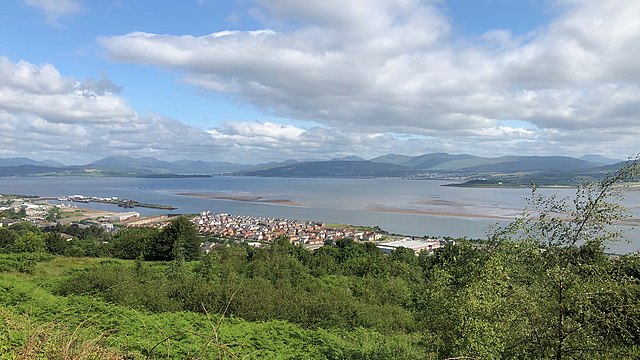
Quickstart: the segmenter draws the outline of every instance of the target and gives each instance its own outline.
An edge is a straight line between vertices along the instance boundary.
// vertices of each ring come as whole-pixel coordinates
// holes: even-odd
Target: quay
[[[116,197],[89,197],[81,195],[71,195],[71,196],[56,198],[41,198],[39,199],[66,201],[84,203],[94,202],[97,203],[104,203],[116,205],[119,207],[128,208],[142,207],[147,208],[166,210],[176,210],[177,208],[172,206],[155,204],[146,203],[142,203],[135,200],[127,199],[120,199]]]

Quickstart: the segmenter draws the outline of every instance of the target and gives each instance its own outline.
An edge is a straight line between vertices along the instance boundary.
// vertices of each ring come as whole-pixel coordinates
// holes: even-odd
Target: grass
[[[125,357],[124,353],[104,345],[108,338],[104,336],[99,336],[92,339],[84,334],[84,328],[72,329],[60,322],[52,322],[34,323],[29,315],[19,315],[11,312],[4,308],[0,308],[0,324],[6,329],[0,337],[0,358],[17,359],[55,358],[60,359],[121,359]]]
[[[58,256],[53,258],[52,260],[45,263],[38,263],[34,272],[33,275],[37,277],[57,277],[62,276],[72,270],[81,269],[105,260],[106,259],[84,257],[80,258]],[[120,261],[124,262],[126,261],[122,260]]]

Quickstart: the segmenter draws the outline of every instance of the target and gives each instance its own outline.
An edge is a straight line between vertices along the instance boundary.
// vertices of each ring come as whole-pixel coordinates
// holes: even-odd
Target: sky
[[[348,156],[370,158],[389,153],[416,155],[433,152],[466,153],[483,156],[522,155],[562,155],[578,157],[590,153],[626,160],[640,151],[640,0],[334,0],[312,1],[288,0],[2,0],[0,10],[0,158],[25,157],[56,160],[68,164],[84,164],[110,155],[149,156],[167,160],[188,159],[253,163],[291,159],[327,159]]]

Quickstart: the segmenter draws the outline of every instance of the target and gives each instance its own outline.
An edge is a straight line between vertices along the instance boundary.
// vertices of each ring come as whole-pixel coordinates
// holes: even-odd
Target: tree
[[[61,218],[60,211],[58,207],[52,207],[48,212],[45,218],[45,219],[49,221],[53,221],[57,220]]]
[[[29,232],[40,232],[39,228],[30,222],[28,221],[23,221],[12,225],[8,227],[8,229],[14,231],[18,234],[21,235],[25,234]]]
[[[638,177],[638,162],[636,158],[597,184],[585,184],[578,187],[574,200],[570,203],[562,199],[537,195],[535,189],[531,201],[534,211],[527,211],[522,219],[514,223],[512,236],[514,240],[536,242],[543,250],[541,256],[542,270],[534,288],[539,299],[528,321],[536,330],[536,339],[538,355],[557,359],[583,357],[605,354],[620,356],[620,341],[602,332],[594,324],[599,323],[601,327],[617,327],[628,320],[623,310],[630,304],[624,302],[615,304],[615,299],[622,288],[637,288],[637,281],[610,272],[613,261],[604,255],[604,247],[609,243],[621,240],[624,235],[622,230],[612,228],[615,223],[628,217],[628,211],[618,203],[624,183]],[[607,303],[611,306],[605,313],[602,303]]]
[[[316,276],[330,275],[339,273],[339,266],[337,260],[340,250],[334,245],[325,245],[314,252],[309,260],[308,265],[312,274]]]
[[[185,260],[193,260],[199,257],[201,250],[201,242],[195,225],[185,216],[180,216],[174,220],[158,234],[150,246],[147,260],[153,260],[166,261],[176,259],[179,255],[183,256]]]
[[[60,255],[64,254],[67,244],[66,240],[62,238],[59,233],[55,232],[50,232],[45,235],[46,251],[55,254]]]
[[[21,208],[20,210],[16,211],[13,209],[3,210],[5,211],[0,212],[0,218],[17,219],[23,219],[27,217],[25,208]]]
[[[200,276],[204,279],[208,281],[215,279],[219,276],[220,270],[220,259],[219,255],[215,252],[211,252],[204,255],[194,269],[194,273],[198,274]]]
[[[10,252],[16,242],[18,236],[16,232],[12,230],[4,228],[0,229],[0,252]]]
[[[404,262],[408,264],[416,264],[418,259],[415,252],[408,248],[403,247],[399,247],[394,249],[389,256],[389,259],[393,261]]]
[[[44,234],[38,231],[34,232],[29,231],[18,236],[11,250],[13,252],[45,252],[46,246],[44,238]]]
[[[614,201],[620,197],[621,185],[638,174],[636,161],[632,161],[620,170],[596,184],[587,184],[579,187],[573,200],[542,196],[534,189],[529,208],[523,212],[523,216],[506,227],[496,229],[488,242],[477,244],[461,243],[438,252],[430,259],[420,257],[420,264],[429,280],[414,301],[424,317],[424,325],[429,331],[435,351],[443,357],[565,359],[588,358],[637,358],[640,352],[637,339],[640,339],[640,312],[638,308],[640,284],[627,257],[624,261],[605,255],[604,245],[621,238],[622,233],[615,227],[616,222],[628,216],[626,210]]]
[[[112,249],[114,257],[125,259],[136,259],[140,256],[144,256],[150,251],[150,247],[153,241],[159,234],[159,230],[152,228],[126,228],[119,231],[112,241],[113,245],[113,249]]]

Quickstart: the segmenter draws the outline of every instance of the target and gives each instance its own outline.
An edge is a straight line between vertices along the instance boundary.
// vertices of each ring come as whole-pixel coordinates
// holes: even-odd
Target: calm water
[[[519,213],[525,206],[530,189],[483,189],[442,187],[447,182],[437,181],[417,181],[393,179],[298,179],[239,177],[223,177],[180,179],[92,178],[78,177],[48,178],[0,178],[0,193],[13,193],[46,196],[76,195],[129,198],[144,202],[172,205],[178,208],[174,213],[196,213],[207,210],[234,214],[316,220],[327,222],[379,226],[390,232],[419,236],[428,235],[479,238],[485,238],[488,227],[499,222],[504,224],[505,220],[488,219],[481,216],[509,216]],[[285,199],[301,203],[303,207],[176,196],[177,193],[232,194],[259,196],[269,199]],[[625,226],[632,243],[623,243],[612,246],[612,251],[625,253],[640,250],[640,230]],[[640,191],[630,191],[625,194],[624,204],[630,208],[635,217],[640,217]],[[448,213],[462,214],[467,216],[450,216],[383,212],[369,210],[374,208],[427,211],[441,214]],[[576,191],[569,189],[549,190],[544,188],[541,192],[549,194],[555,192],[562,196],[572,197]],[[88,207],[117,211],[117,206],[105,204],[81,204]],[[142,214],[149,215],[167,212],[160,210],[137,208]]]

